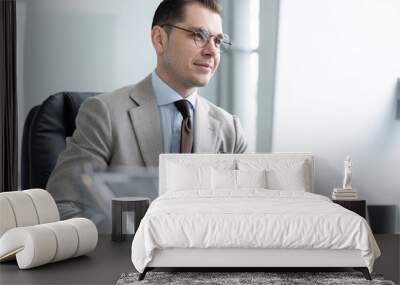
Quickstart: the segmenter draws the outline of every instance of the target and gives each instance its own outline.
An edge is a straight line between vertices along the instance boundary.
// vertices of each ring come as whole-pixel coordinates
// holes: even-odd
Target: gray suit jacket
[[[159,154],[163,152],[160,116],[151,81],[151,75],[135,85],[122,88],[113,92],[89,98],[82,104],[76,119],[76,129],[72,137],[68,138],[65,151],[60,154],[56,166],[49,179],[47,189],[53,196],[57,203],[74,202],[82,202],[82,194],[79,185],[79,180],[83,164],[89,164],[97,171],[104,171],[110,166],[158,166]],[[211,103],[199,95],[195,112],[194,153],[241,153],[246,151],[247,144],[238,118]]]

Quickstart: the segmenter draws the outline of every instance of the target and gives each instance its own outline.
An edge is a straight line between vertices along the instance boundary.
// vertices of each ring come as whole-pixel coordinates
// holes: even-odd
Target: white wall
[[[273,135],[273,151],[312,151],[316,157],[316,191],[330,196],[333,187],[340,186],[343,175],[343,161],[348,153],[353,159],[353,184],[369,204],[400,204],[400,120],[396,120],[396,84],[400,74],[400,0],[337,0],[333,1],[309,0],[295,1],[281,0],[280,5],[276,90]]]
[[[17,5],[18,18],[20,73],[24,78],[19,81],[23,93],[25,111],[29,110],[32,106],[39,103],[55,92],[68,90],[75,91],[109,91],[127,84],[131,84],[147,75],[154,68],[156,60],[150,40],[151,21],[156,7],[160,1],[104,0],[34,0],[18,0]]]

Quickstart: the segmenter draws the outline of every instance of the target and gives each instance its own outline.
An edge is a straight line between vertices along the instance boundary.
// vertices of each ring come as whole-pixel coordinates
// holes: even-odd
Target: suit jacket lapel
[[[141,154],[146,166],[158,166],[159,160],[159,155],[162,151],[162,141],[160,121],[160,116],[151,81],[151,75],[139,83],[138,83],[130,95],[131,99],[139,106],[137,106],[129,110],[129,114],[132,122],[133,127],[138,143]]]
[[[220,138],[218,134],[219,126],[220,122],[210,115],[209,111],[209,107],[202,97],[198,96],[196,104],[195,121],[194,153],[217,153],[218,142]]]

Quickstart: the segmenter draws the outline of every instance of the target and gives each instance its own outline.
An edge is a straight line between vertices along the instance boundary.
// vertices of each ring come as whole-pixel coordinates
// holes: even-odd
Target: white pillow
[[[267,173],[266,169],[262,169],[264,170],[236,170],[237,182],[237,187],[238,189],[243,188],[267,188],[268,184],[267,183]]]
[[[306,184],[304,167],[304,163],[292,164],[291,167],[276,169],[269,170],[267,174],[268,185],[268,189],[279,190],[306,191]]]
[[[305,189],[310,189],[309,182],[306,178],[308,171],[307,173],[306,161],[302,160],[284,159],[238,159],[238,168],[241,170],[256,170],[267,169],[267,188],[274,190],[281,190],[304,191],[308,191]]]
[[[192,165],[188,166],[183,164],[169,163],[168,166],[168,172],[167,183],[166,187],[167,191],[181,191],[197,189],[199,190],[203,189],[207,190],[211,189],[211,167],[207,166],[194,166]]]
[[[265,169],[261,170],[238,170],[218,169],[212,168],[212,188],[217,191],[226,190],[237,190],[241,188],[267,188],[267,172]]]
[[[212,189],[215,190],[236,190],[236,170],[224,169],[220,169],[212,168]]]

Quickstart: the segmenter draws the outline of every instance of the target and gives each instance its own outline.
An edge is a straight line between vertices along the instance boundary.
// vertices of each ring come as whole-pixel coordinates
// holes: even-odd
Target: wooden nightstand
[[[366,200],[332,200],[333,202],[338,204],[345,208],[354,212],[361,216],[361,217],[366,218]]]

